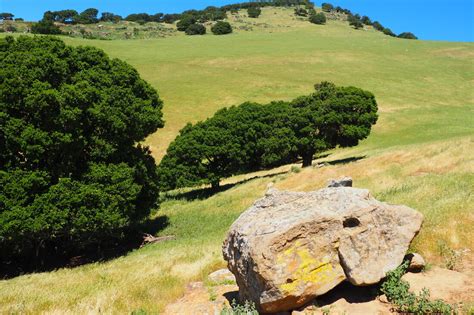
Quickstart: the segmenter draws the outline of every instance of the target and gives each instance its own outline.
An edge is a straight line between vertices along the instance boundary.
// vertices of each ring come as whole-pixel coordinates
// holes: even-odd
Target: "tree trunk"
[[[303,162],[302,166],[303,168],[312,166],[313,157],[314,153],[312,152],[308,152],[310,153],[306,153],[302,156],[303,158]]]
[[[220,181],[218,180],[216,181],[212,181],[211,184],[212,190],[218,190],[220,187]]]

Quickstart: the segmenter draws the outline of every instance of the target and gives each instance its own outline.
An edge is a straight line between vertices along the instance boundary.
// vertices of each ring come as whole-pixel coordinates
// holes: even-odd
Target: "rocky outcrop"
[[[351,177],[342,177],[342,178],[334,180],[329,180],[328,183],[327,187],[333,188],[336,187],[352,187],[353,181]]]
[[[290,310],[303,305],[314,298],[327,292],[346,279],[356,285],[367,285],[379,282],[387,272],[394,269],[401,263],[411,241],[420,229],[423,219],[421,214],[408,207],[391,205],[378,201],[371,196],[368,190],[343,187],[335,187],[307,193],[295,192],[281,192],[271,188],[266,195],[241,215],[231,227],[223,246],[223,254],[229,269],[236,277],[241,299],[254,301],[262,313],[270,313]]]

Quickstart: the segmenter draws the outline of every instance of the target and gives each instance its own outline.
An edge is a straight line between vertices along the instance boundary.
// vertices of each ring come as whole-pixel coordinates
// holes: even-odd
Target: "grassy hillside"
[[[376,95],[380,108],[380,119],[371,136],[356,148],[336,151],[319,161],[331,163],[297,172],[289,171],[291,166],[229,179],[228,189],[209,198],[191,200],[184,195],[168,196],[153,218],[167,217],[170,223],[160,234],[177,236],[176,240],[161,244],[151,245],[109,262],[93,264],[77,268],[23,276],[0,282],[0,313],[18,312],[23,313],[126,313],[140,308],[152,313],[161,312],[164,306],[182,293],[187,282],[203,278],[211,270],[223,265],[220,248],[229,224],[257,198],[263,196],[268,184],[274,181],[276,188],[292,190],[311,190],[324,186],[327,179],[345,175],[353,176],[356,186],[370,189],[376,197],[391,203],[402,203],[420,210],[425,216],[425,225],[412,246],[431,262],[443,265],[444,259],[438,249],[441,243],[455,249],[474,249],[474,196],[474,44],[401,40],[389,37],[372,30],[354,30],[342,22],[330,21],[324,26],[316,26],[292,17],[291,10],[265,8],[260,19],[250,20],[242,16],[242,23],[260,23],[250,31],[243,30],[228,36],[187,37],[179,35],[164,39],[123,41],[93,41],[64,38],[71,45],[93,45],[104,49],[109,55],[123,59],[136,67],[145,79],[157,88],[165,104],[166,127],[146,140],[158,161],[163,155],[167,146],[186,122],[199,120],[211,115],[219,108],[247,101],[265,102],[278,99],[288,99],[311,92],[313,84],[322,80],[332,81],[339,85],[354,85],[371,91]]]

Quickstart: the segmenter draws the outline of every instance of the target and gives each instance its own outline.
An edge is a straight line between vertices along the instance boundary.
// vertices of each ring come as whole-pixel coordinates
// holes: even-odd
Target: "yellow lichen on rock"
[[[304,291],[306,287],[313,286],[317,290],[324,287],[329,283],[342,281],[344,278],[343,274],[334,269],[330,257],[317,258],[312,255],[307,247],[296,241],[294,244],[284,251],[278,256],[277,263],[282,264],[286,274],[290,274],[292,278],[288,278],[287,282],[280,285],[280,288],[287,294],[296,294],[300,289]]]

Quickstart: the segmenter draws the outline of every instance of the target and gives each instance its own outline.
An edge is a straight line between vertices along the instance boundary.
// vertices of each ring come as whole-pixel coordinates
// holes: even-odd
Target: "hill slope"
[[[71,45],[93,45],[104,49],[109,55],[123,59],[138,69],[143,78],[156,87],[165,103],[166,128],[147,139],[158,161],[185,122],[200,120],[211,115],[219,108],[247,101],[267,102],[278,99],[289,99],[311,92],[313,84],[323,80],[332,81],[339,85],[354,85],[374,92],[379,103],[380,119],[371,136],[356,148],[336,151],[319,162],[332,162],[325,166],[306,169],[300,172],[289,172],[290,166],[228,180],[227,190],[206,199],[191,199],[192,195],[179,195],[165,199],[155,218],[166,216],[170,223],[160,234],[178,236],[175,241],[149,246],[112,261],[0,281],[0,312],[123,313],[142,308],[150,312],[161,312],[164,306],[182,293],[185,283],[202,278],[212,269],[223,265],[220,249],[226,230],[236,217],[257,198],[263,195],[268,184],[273,181],[278,189],[310,190],[322,187],[327,179],[343,175],[353,176],[356,186],[370,189],[376,197],[389,202],[406,204],[424,213],[426,220],[422,231],[415,241],[414,248],[426,256],[431,263],[443,264],[449,253],[439,254],[439,246],[443,244],[449,248],[474,250],[473,214],[474,150],[474,44],[401,40],[389,37],[372,30],[354,30],[344,22],[330,21],[323,27],[290,18],[292,10],[265,8],[260,19],[249,21],[255,24],[252,31],[240,31],[229,36],[175,37],[156,40],[111,41],[92,41],[64,38]],[[243,181],[256,175],[260,178]],[[458,268],[462,268],[462,261],[458,260]]]

